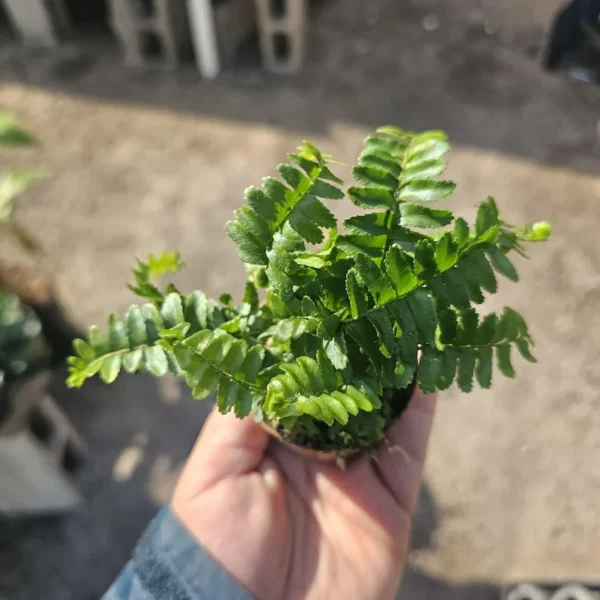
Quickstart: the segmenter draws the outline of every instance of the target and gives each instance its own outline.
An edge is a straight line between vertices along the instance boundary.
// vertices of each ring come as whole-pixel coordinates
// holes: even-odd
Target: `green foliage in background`
[[[0,371],[13,375],[21,375],[30,367],[47,358],[48,349],[43,339],[40,322],[32,311],[23,305],[15,295],[0,287]],[[38,167],[0,165],[0,236],[9,235],[26,251],[34,255],[41,253],[41,245],[35,236],[24,226],[14,218],[14,205],[18,197],[50,175],[46,168]],[[38,146],[35,138],[22,128],[10,113],[0,110],[0,145],[11,149],[20,147],[27,148]]]
[[[517,227],[505,223],[492,197],[479,204],[474,225],[431,203],[453,194],[455,183],[440,178],[446,166],[444,157],[450,147],[443,131],[411,132],[385,126],[366,139],[353,174],[356,184],[344,192],[341,180],[331,171],[332,158],[306,142],[278,168],[280,178],[264,177],[261,190],[252,186],[245,191],[245,202],[225,228],[249,272],[244,295],[238,304],[226,293],[216,302],[197,291],[187,296],[172,286],[161,289],[152,278],[182,267],[178,254],[167,254],[138,265],[132,290],[148,303],[131,307],[125,316],[111,315],[107,333],[93,327],[87,340],[77,340],[67,383],[75,388],[96,373],[109,384],[123,371],[133,373],[144,369],[159,377],[169,372],[184,378],[196,398],[204,398],[216,391],[219,410],[270,421],[281,429],[310,435],[327,426],[332,438],[349,440],[350,444],[379,439],[387,421],[382,399],[385,390],[409,387],[415,378],[426,393],[447,388],[455,382],[462,391],[471,392],[475,380],[483,389],[491,387],[494,364],[506,377],[514,377],[513,358],[515,350],[530,362],[532,341],[525,321],[514,309],[506,308],[499,314],[482,314],[476,307],[498,288],[497,275],[516,282],[519,278],[510,256],[524,253],[523,243],[547,240],[551,227],[545,222]],[[347,199],[363,210],[345,221],[342,229],[326,204]]]
[[[49,355],[49,350],[43,338],[41,325],[39,320],[32,310],[22,304],[17,297],[5,290],[0,289],[0,371],[15,376],[21,375],[31,367],[47,359]]]
[[[26,191],[51,175],[45,167],[29,166],[10,166],[6,167],[2,165],[0,169],[0,235],[5,234],[11,235],[26,251],[33,253],[41,253],[41,247],[37,239],[31,232],[15,219],[13,213],[16,199]],[[14,117],[8,112],[0,110],[0,145],[15,148],[37,146],[37,141],[29,133],[22,129]]]

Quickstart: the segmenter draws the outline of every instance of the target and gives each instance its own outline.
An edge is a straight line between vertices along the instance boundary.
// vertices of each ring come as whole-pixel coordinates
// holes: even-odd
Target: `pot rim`
[[[332,462],[341,459],[349,458],[360,453],[354,449],[325,450],[318,450],[294,443],[286,439],[267,421],[262,421],[259,425],[273,437],[294,451],[304,456],[316,459],[323,462]]]

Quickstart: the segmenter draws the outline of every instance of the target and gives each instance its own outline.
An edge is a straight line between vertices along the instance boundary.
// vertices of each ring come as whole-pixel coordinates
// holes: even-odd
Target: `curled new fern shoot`
[[[69,359],[68,385],[77,387],[96,374],[109,384],[123,371],[130,373],[146,370],[159,377],[170,372],[184,379],[198,400],[216,392],[219,411],[264,421],[284,439],[307,447],[344,453],[365,450],[377,444],[392,421],[401,414],[417,382],[425,393],[448,388],[455,380],[462,391],[471,392],[474,378],[483,389],[491,387],[494,362],[504,376],[515,377],[511,360],[515,349],[528,361],[535,361],[530,350],[533,343],[524,319],[514,310],[506,307],[501,314],[484,314],[478,309],[487,294],[497,293],[497,274],[517,282],[517,273],[509,255],[525,255],[523,244],[547,240],[551,226],[542,222],[517,227],[504,222],[492,197],[479,204],[473,226],[446,209],[432,208],[430,203],[453,194],[455,183],[438,178],[444,171],[448,140],[442,131],[412,133],[387,125],[368,138],[352,172],[357,184],[343,192],[343,182],[331,171],[332,159],[307,142],[278,167],[280,178],[264,177],[262,189],[251,187],[245,191],[245,203],[226,226],[227,235],[233,240],[249,274],[242,300],[236,304],[228,293],[215,302],[198,290],[186,295],[171,285],[162,290],[154,279],[182,266],[179,255],[170,252],[137,264],[132,291],[147,302],[130,308],[124,317],[110,315],[107,334],[92,326],[88,339],[75,341],[75,355]],[[342,230],[326,204],[348,199],[363,211],[343,222]]]

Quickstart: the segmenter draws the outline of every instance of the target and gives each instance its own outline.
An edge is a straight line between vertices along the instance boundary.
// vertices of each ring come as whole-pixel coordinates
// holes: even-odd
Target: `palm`
[[[410,516],[417,493],[433,407],[431,400],[417,394],[403,419],[388,435],[389,443],[383,446],[377,463],[366,457],[352,462],[344,472],[332,464],[309,459],[279,444],[268,445],[267,435],[254,424],[216,416],[211,418],[186,468],[173,499],[173,510],[194,536],[259,600],[292,600],[333,598],[380,599],[393,598],[399,582],[408,542]]]

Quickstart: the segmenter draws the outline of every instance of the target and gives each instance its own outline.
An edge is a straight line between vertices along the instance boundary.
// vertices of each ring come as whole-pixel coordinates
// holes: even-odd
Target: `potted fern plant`
[[[170,284],[162,290],[153,279],[182,267],[179,255],[170,252],[137,264],[132,291],[147,302],[130,308],[124,318],[111,314],[107,334],[92,326],[88,339],[75,341],[75,355],[69,359],[68,385],[77,387],[96,374],[109,384],[123,371],[134,373],[144,369],[159,377],[171,372],[184,378],[195,398],[204,399],[216,391],[219,411],[243,417],[251,414],[284,441],[327,455],[343,456],[372,449],[405,408],[417,383],[426,393],[448,388],[455,380],[463,392],[471,392],[474,379],[484,388],[490,388],[494,361],[505,376],[515,377],[511,356],[514,348],[527,360],[534,361],[530,349],[533,343],[523,317],[508,307],[500,314],[481,315],[475,307],[497,291],[496,273],[516,282],[518,277],[509,254],[524,254],[523,243],[547,240],[551,227],[544,222],[516,227],[504,222],[492,197],[479,204],[474,226],[445,209],[431,207],[430,202],[450,196],[456,187],[453,182],[439,179],[446,166],[444,155],[450,149],[446,135],[438,130],[415,134],[388,125],[367,138],[352,175],[359,184],[342,192],[342,181],[331,171],[332,160],[307,141],[278,168],[281,178],[265,177],[261,190],[251,186],[245,193],[245,202],[225,228],[247,268],[248,278],[242,300],[235,304],[230,294],[223,294],[217,303],[198,291],[186,295]],[[343,222],[343,233],[323,200],[341,201],[347,198],[364,212]]]

